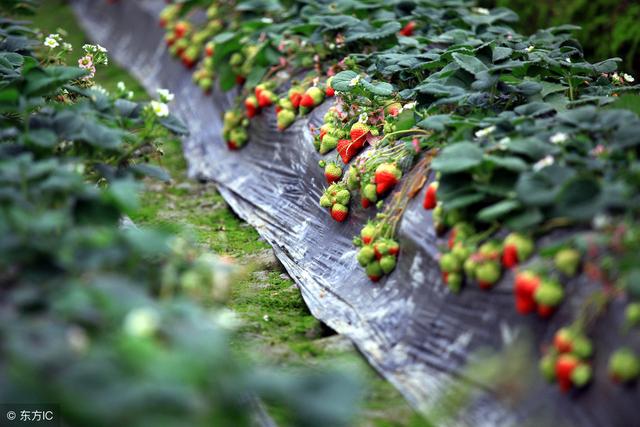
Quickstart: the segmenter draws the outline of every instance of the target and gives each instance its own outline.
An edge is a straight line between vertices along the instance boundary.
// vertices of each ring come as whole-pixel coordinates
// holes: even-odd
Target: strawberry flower
[[[497,127],[493,125],[477,131],[475,133],[476,138],[484,138],[495,132],[496,128]]]
[[[154,114],[159,118],[166,117],[169,115],[169,109],[166,103],[155,101],[151,101],[149,105]]]
[[[549,155],[547,155],[547,156],[537,162],[533,165],[533,169],[536,173],[544,168],[554,164],[555,160],[553,156]]]
[[[57,34],[50,34],[50,35],[46,37],[43,44],[51,49],[57,48],[59,46],[59,42],[60,36]]]
[[[550,142],[554,144],[560,144],[565,143],[568,139],[569,138],[567,134],[562,132],[558,132],[556,133],[550,137]]]
[[[175,96],[169,90],[160,88],[156,91],[158,95],[160,100],[162,103],[166,103],[171,102],[174,98]]]

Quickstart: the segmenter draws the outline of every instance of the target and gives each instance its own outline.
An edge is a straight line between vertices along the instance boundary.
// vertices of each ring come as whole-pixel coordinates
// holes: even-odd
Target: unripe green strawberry
[[[573,371],[571,374],[571,381],[575,387],[583,387],[589,383],[592,377],[592,370],[591,366],[585,363],[580,363]]]
[[[331,208],[333,204],[329,197],[325,195],[323,195],[320,199],[320,206],[324,208]]]
[[[372,223],[367,223],[363,228],[361,231],[360,236],[362,240],[362,242],[366,245],[372,243],[376,233],[376,228],[374,224]]]
[[[445,211],[444,220],[445,224],[449,227],[453,227],[454,226],[458,223],[462,221],[463,217],[462,213],[457,209],[453,209],[446,212]]]
[[[339,191],[338,191],[335,197],[337,203],[344,205],[348,205],[350,200],[350,193],[347,189],[343,189]]]
[[[499,280],[501,273],[500,265],[495,261],[487,261],[489,262],[484,262],[477,267],[475,271],[475,275],[479,285],[483,289],[489,289]]]
[[[336,148],[336,147],[338,143],[338,138],[334,137],[333,135],[327,134],[325,134],[320,143],[320,148],[319,150],[320,154],[325,154],[330,151]]]
[[[634,327],[640,324],[640,303],[631,303],[626,306],[625,312],[625,322],[628,327]]]
[[[439,262],[441,271],[446,273],[450,273],[459,272],[461,269],[461,262],[456,256],[451,253],[444,253],[441,257]]]
[[[289,127],[295,120],[296,115],[292,110],[282,109],[277,115],[277,128],[281,131]]]
[[[468,257],[464,262],[463,268],[465,274],[469,280],[474,280],[476,277],[475,273],[477,268],[478,264],[473,258],[474,257]]]
[[[471,248],[459,242],[455,244],[451,252],[461,263],[464,263],[469,256],[470,256],[472,252]]]
[[[572,354],[573,354],[583,359],[589,358],[593,352],[593,346],[590,340],[586,336],[582,335],[578,335],[574,337],[572,344]]]
[[[553,353],[548,353],[542,357],[539,363],[539,367],[540,371],[545,379],[549,382],[553,382],[555,379],[555,368],[557,356]]]
[[[367,275],[371,281],[376,282],[383,276],[383,272],[379,262],[377,261],[372,261],[367,265],[366,270],[365,269]]]
[[[445,216],[443,206],[440,201],[436,206],[432,212],[432,217],[435,231],[439,236],[445,231],[445,227],[444,216]]]
[[[380,265],[382,270],[385,274],[389,274],[390,273],[395,269],[396,263],[396,257],[392,255],[385,255],[387,256],[383,256],[380,260]]]
[[[282,98],[278,101],[278,105],[284,110],[290,110],[292,111],[296,108],[290,100],[286,98]]]
[[[557,269],[568,277],[572,277],[576,275],[577,271],[580,261],[580,252],[574,249],[570,248],[565,248],[558,251],[554,257],[554,263]]]
[[[617,382],[630,382],[636,379],[640,376],[640,360],[636,354],[630,349],[626,348],[618,349],[611,357],[610,356],[608,370],[610,376]]]
[[[368,200],[374,204],[377,200],[376,184],[368,184],[363,188],[362,193],[362,195]]]
[[[325,177],[328,183],[331,184],[337,181],[341,178],[342,174],[342,168],[335,162],[330,162],[326,164],[324,174],[325,172]]]
[[[204,91],[208,91],[212,88],[213,82],[211,78],[202,78],[198,83],[199,87]]]
[[[237,52],[236,52],[232,54],[230,58],[229,63],[231,66],[240,66],[244,61],[244,57],[241,53]]]
[[[446,282],[447,286],[453,293],[457,293],[460,291],[462,283],[462,274],[454,272],[452,273],[448,273]]]
[[[360,177],[358,171],[358,170],[354,165],[350,165],[349,171],[347,179],[347,187],[351,190],[356,190],[359,188],[360,184]]]
[[[243,128],[239,128],[237,129],[233,129],[230,133],[230,139],[231,139],[235,141],[237,145],[242,146],[248,140],[248,136],[246,132]]]
[[[561,303],[564,297],[564,292],[563,288],[559,282],[552,280],[543,280],[539,286],[535,289],[534,298],[537,303],[546,306],[554,307]]]
[[[499,260],[500,258],[502,248],[501,244],[497,241],[488,241],[480,246],[478,251],[481,256],[485,259],[494,260]]]
[[[360,265],[364,267],[365,267],[374,260],[375,256],[373,248],[369,245],[366,245],[361,248],[358,253],[356,258]]]

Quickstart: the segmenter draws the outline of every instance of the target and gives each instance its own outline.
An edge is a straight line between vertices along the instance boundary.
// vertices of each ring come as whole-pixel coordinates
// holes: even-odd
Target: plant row
[[[357,198],[364,209],[377,210],[353,242],[360,248],[356,258],[374,283],[392,272],[402,251],[395,234],[407,205],[424,184],[423,204],[437,233],[444,237],[440,257],[442,284],[455,294],[472,285],[490,291],[508,271],[513,270],[514,311],[546,319],[553,315],[576,286],[578,274],[598,283],[575,315],[575,321],[560,330],[541,358],[541,371],[565,391],[587,385],[592,380],[591,363],[594,352],[588,337],[594,325],[615,301],[626,305],[626,324],[622,333],[625,341],[640,322],[640,293],[637,248],[640,244],[638,155],[640,143],[640,119],[632,112],[615,108],[615,100],[638,92],[634,77],[617,69],[617,58],[591,64],[585,59],[579,43],[570,36],[577,27],[561,26],[538,31],[529,37],[516,33],[509,25],[518,19],[511,10],[477,8],[459,0],[398,2],[378,1],[188,1],[172,3],[163,11],[159,22],[166,28],[168,48],[189,67],[196,67],[192,77],[207,92],[217,81],[222,91],[238,86],[237,106],[224,114],[224,140],[233,151],[250,142],[249,125],[256,116],[275,114],[278,131],[283,131],[315,108],[322,108],[323,124],[318,128],[310,127],[328,185],[319,202],[334,221],[345,222]],[[607,355],[612,379],[630,382],[640,376],[640,360],[626,341]],[[209,19],[203,24],[195,24],[203,9]]]

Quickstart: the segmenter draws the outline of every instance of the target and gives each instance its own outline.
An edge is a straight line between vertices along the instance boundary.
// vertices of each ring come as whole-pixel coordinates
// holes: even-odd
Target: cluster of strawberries
[[[338,222],[344,222],[348,215],[349,210],[350,194],[344,183],[334,183],[327,188],[320,199],[320,205],[324,208],[330,209],[331,217]]]
[[[223,137],[226,142],[227,146],[230,150],[236,150],[245,145],[248,140],[247,128],[249,123],[247,118],[243,115],[241,111],[236,109],[232,110],[228,110],[224,115],[223,126]]]
[[[361,266],[365,268],[365,272],[371,281],[376,282],[380,280],[383,276],[389,274],[395,269],[397,262],[397,258],[400,248],[399,244],[395,240],[380,236],[381,226],[375,222],[369,222],[361,231],[359,244],[362,246],[358,252],[357,256],[357,260]]]
[[[244,102],[246,116],[250,119],[256,116],[261,110],[274,104],[278,99],[277,95],[272,91],[273,83],[263,83],[256,86],[253,93],[246,98]]]
[[[563,392],[567,392],[574,387],[582,387],[590,382],[592,375],[592,369],[589,360],[593,352],[592,344],[588,338],[580,331],[576,328],[562,328],[555,333],[553,344],[546,352],[540,362],[540,369],[544,377],[551,382],[556,381]]]

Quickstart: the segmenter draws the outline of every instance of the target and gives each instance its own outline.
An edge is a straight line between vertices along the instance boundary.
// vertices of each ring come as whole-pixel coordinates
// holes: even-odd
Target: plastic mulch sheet
[[[510,273],[490,292],[469,286],[459,295],[451,295],[441,282],[437,259],[439,240],[435,235],[430,213],[421,208],[422,193],[411,201],[399,229],[401,250],[396,271],[377,284],[371,283],[357,263],[352,239],[372,213],[352,204],[348,221],[340,224],[330,219],[328,212],[317,204],[325,186],[323,171],[318,165],[319,154],[314,150],[308,124],[320,124],[328,102],[284,132],[277,131],[274,112],[269,110],[251,121],[249,143],[241,151],[229,152],[221,139],[222,113],[232,102],[235,93],[215,92],[208,97],[191,81],[191,74],[166,52],[162,30],[157,24],[163,0],[126,0],[111,4],[105,1],[74,0],[74,7],[86,31],[150,90],[163,86],[177,95],[171,109],[188,124],[192,135],[185,139],[184,148],[192,177],[214,181],[233,210],[250,224],[273,246],[277,255],[299,287],[313,315],[353,341],[370,363],[403,393],[412,405],[428,414],[451,409],[457,414],[451,425],[480,426],[542,425],[619,426],[640,425],[637,417],[638,387],[626,388],[613,384],[607,377],[607,357],[617,338],[622,310],[609,310],[592,335],[597,346],[594,361],[595,380],[586,390],[565,395],[554,385],[548,385],[536,371],[540,345],[551,340],[556,329],[567,323],[593,283],[577,281],[567,286],[571,297],[549,321],[519,317],[514,310]],[[518,369],[497,384],[488,384],[474,371],[465,368],[482,348],[501,349],[525,334],[531,338],[526,369]],[[457,390],[473,392],[459,410],[443,397]],[[509,381],[525,386],[521,390]]]

